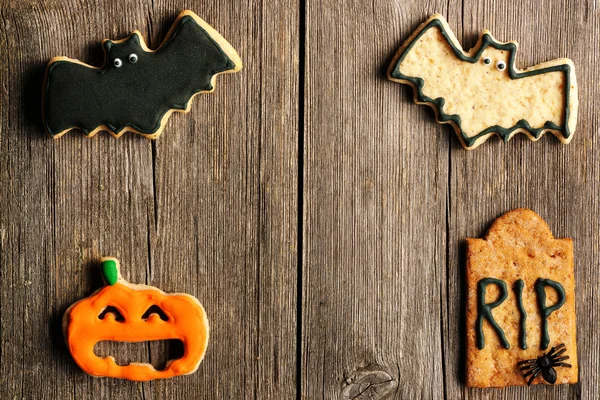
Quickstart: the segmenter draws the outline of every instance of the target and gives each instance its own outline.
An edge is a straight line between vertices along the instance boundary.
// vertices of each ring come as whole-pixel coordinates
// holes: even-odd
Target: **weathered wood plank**
[[[45,7],[39,4],[2,6],[2,24],[6,34],[5,50],[7,54],[1,73],[5,95],[2,102],[3,115],[0,148],[5,165],[3,169],[0,219],[2,230],[2,344],[1,372],[8,385],[1,390],[7,398],[84,398],[100,394],[133,399],[143,397],[141,384],[124,384],[115,380],[97,380],[84,375],[71,359],[64,343],[61,328],[62,315],[69,304],[95,290],[101,282],[93,267],[93,260],[107,254],[119,256],[125,268],[125,274],[133,281],[145,282],[148,250],[146,228],[139,229],[139,220],[145,221],[147,213],[153,210],[151,154],[150,144],[139,137],[128,136],[117,141],[105,134],[89,140],[74,132],[56,142],[45,137],[40,122],[40,93],[45,64],[51,56],[61,54],[98,63],[99,38],[127,35],[131,26],[144,26],[144,16],[134,13],[136,4],[104,10],[92,6],[73,13],[74,4],[65,2]],[[103,19],[113,21],[114,26],[101,23]]]
[[[174,277],[189,291],[197,293],[207,310],[211,323],[212,342],[200,371],[183,385],[168,380],[152,383],[156,398],[175,396],[197,398],[292,398],[296,391],[295,380],[296,278],[297,272],[296,247],[298,80],[297,38],[298,6],[290,1],[273,2],[262,7],[254,2],[234,2],[198,5],[198,11],[238,49],[245,67],[239,74],[220,76],[215,93],[198,98],[192,108],[195,117],[175,118],[168,135],[156,142],[156,192],[158,215],[152,257],[152,274],[161,286],[171,285]],[[167,2],[154,5],[153,15],[175,14],[185,5]]]
[[[449,264],[444,313],[447,398],[534,399],[598,398],[600,368],[596,362],[600,351],[598,318],[595,312],[599,299],[595,284],[600,278],[596,261],[599,241],[598,228],[599,217],[597,155],[597,133],[599,128],[593,101],[600,72],[596,62],[598,48],[589,45],[598,41],[599,14],[591,3],[565,3],[558,1],[522,1],[496,2],[486,1],[465,1],[463,5],[450,3],[449,22],[466,49],[474,45],[480,31],[487,28],[500,40],[517,40],[520,45],[516,63],[521,68],[559,57],[569,57],[575,62],[579,87],[579,117],[577,133],[570,145],[564,146],[550,134],[534,144],[521,135],[504,144],[494,137],[471,153],[461,149],[457,140],[452,139],[450,170]],[[464,312],[461,299],[464,289],[465,238],[482,236],[491,222],[504,212],[519,207],[532,208],[547,221],[556,237],[573,237],[575,244],[575,256],[580,384],[555,387],[523,387],[500,390],[467,390],[464,386]]]
[[[0,287],[1,329],[0,392],[8,398],[250,398],[289,398],[295,395],[296,320],[296,249],[298,78],[297,3],[283,1],[263,7],[252,2],[106,2],[85,5],[66,2],[1,2],[0,27],[0,146],[2,169],[0,173]],[[121,38],[138,28],[154,48],[162,39],[179,11],[190,7],[222,33],[240,53],[246,67],[239,74],[220,77],[215,93],[195,98],[190,115],[174,115],[155,145],[139,136],[127,135],[117,140],[103,133],[88,141],[75,131],[56,141],[45,138],[39,122],[39,95],[45,64],[52,55],[63,54],[99,65],[103,61],[99,41],[104,37]],[[197,296],[208,311],[212,338],[206,358],[195,375],[144,384],[88,377],[73,363],[64,344],[59,321],[68,305],[99,287],[101,282],[92,262],[105,254],[121,258],[124,275],[134,282],[150,283],[167,291],[184,291]],[[164,346],[152,343],[147,350],[139,346],[118,347],[128,361],[165,362]],[[117,347],[103,346],[102,353]]]
[[[307,37],[304,213],[302,359],[302,394],[311,399],[353,398],[358,399],[380,399],[391,393],[398,399],[435,398],[443,395],[441,297],[446,267],[446,204],[448,177],[449,140],[445,130],[431,122],[432,111],[412,104],[412,94],[408,88],[388,81],[385,76],[387,65],[404,38],[428,15],[446,8],[446,2],[349,2],[309,1],[307,9]]]

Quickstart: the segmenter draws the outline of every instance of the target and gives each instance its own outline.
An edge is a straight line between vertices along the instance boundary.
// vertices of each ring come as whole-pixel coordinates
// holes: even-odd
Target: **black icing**
[[[95,68],[76,62],[61,60],[51,63],[48,68],[44,97],[44,120],[47,131],[53,136],[71,128],[79,127],[87,134],[103,124],[117,134],[129,126],[144,134],[153,134],[160,128],[163,115],[171,109],[183,110],[192,96],[198,92],[212,89],[211,79],[215,74],[234,69],[236,65],[201,26],[191,16],[184,16],[166,43],[155,52],[144,51],[137,33],[120,43],[105,41],[103,45],[106,53],[106,59],[102,68]],[[135,52],[138,60],[133,64],[128,57]],[[123,62],[119,69],[113,64],[117,57]]]

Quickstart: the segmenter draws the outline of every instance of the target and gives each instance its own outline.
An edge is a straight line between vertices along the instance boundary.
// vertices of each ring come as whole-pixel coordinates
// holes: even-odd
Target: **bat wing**
[[[512,104],[519,109],[522,120],[519,125],[520,131],[527,133],[536,140],[545,132],[551,132],[562,142],[566,144],[571,141],[576,128],[578,109],[578,95],[575,68],[571,60],[563,58],[554,60],[533,66],[523,71],[515,70],[510,85],[505,86],[502,90],[509,91],[512,95]]]
[[[101,88],[100,70],[78,61],[64,57],[56,57],[51,60],[46,71],[43,100],[43,117],[46,130],[51,136],[60,135],[73,128],[80,128],[87,135],[105,123],[105,119],[98,109],[102,108],[103,100],[103,94]]]
[[[58,137],[74,127],[78,127],[91,136],[100,130],[107,130],[117,137],[129,130],[153,138],[158,137],[172,111],[188,112],[191,98],[198,93],[213,91],[217,74],[241,70],[242,63],[234,49],[211,27],[190,11],[184,11],[178,17],[161,46],[155,51],[148,49],[140,33],[136,31],[129,38],[115,42],[105,41],[105,65],[101,68],[95,68],[71,59],[61,58],[51,60],[47,70],[44,97],[44,118],[47,131],[54,137]],[[127,62],[132,53],[137,57],[135,62]],[[117,58],[122,62],[118,68],[113,64]]]
[[[409,85],[413,88],[415,103],[429,105],[435,112],[438,123],[447,123],[453,126],[462,144],[467,148],[471,147],[470,139],[461,128],[461,116],[458,115],[459,111],[452,99],[457,93],[461,93],[461,77],[458,72],[469,58],[471,52],[464,52],[458,41],[452,32],[443,16],[437,14],[432,16],[417,28],[398,50],[388,70],[388,79]]]
[[[415,102],[419,104],[428,104],[434,106],[436,113],[444,106],[446,98],[457,89],[455,75],[450,71],[456,71],[460,68],[463,61],[458,56],[463,53],[459,43],[450,30],[444,18],[440,15],[436,14],[423,23],[406,41],[396,54],[388,71],[388,77],[392,80],[411,85],[414,90]],[[446,111],[437,115],[451,114]]]
[[[236,61],[237,55],[231,58],[229,54],[236,52],[222,39],[216,39],[199,22],[199,18],[192,15],[185,15],[180,18],[175,30],[170,34],[164,44],[154,53],[152,77],[157,80],[156,93],[167,101],[169,108],[182,110],[186,109],[190,98],[196,93],[213,91],[217,74],[239,70],[241,63]],[[223,46],[230,48],[225,50]]]

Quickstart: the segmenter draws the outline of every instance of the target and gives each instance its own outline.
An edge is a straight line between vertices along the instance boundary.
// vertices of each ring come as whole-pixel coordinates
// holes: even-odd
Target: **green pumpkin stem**
[[[101,265],[102,273],[103,277],[107,284],[112,285],[116,284],[119,278],[119,270],[117,261],[114,259],[106,259],[102,261]]]

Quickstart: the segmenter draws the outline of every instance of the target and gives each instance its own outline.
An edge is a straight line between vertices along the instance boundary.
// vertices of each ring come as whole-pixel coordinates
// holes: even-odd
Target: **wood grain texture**
[[[551,135],[534,144],[521,135],[505,145],[494,137],[477,151],[466,152],[453,140],[450,174],[449,242],[449,268],[447,278],[445,322],[449,329],[445,332],[446,354],[460,354],[460,359],[447,365],[446,376],[448,398],[503,399],[559,399],[574,398],[595,399],[600,392],[599,369],[596,361],[600,355],[599,329],[596,309],[599,301],[595,282],[600,278],[597,261],[599,239],[598,158],[594,150],[598,145],[599,126],[593,104],[600,71],[593,59],[597,57],[598,47],[589,45],[598,41],[600,17],[594,4],[582,2],[566,5],[559,1],[511,1],[501,5],[491,1],[465,1],[464,7],[450,7],[448,18],[459,39],[467,48],[474,45],[478,31],[487,28],[500,40],[515,40],[519,42],[516,64],[521,68],[560,57],[570,57],[575,64],[579,89],[579,117],[577,131],[571,144],[564,146]],[[523,387],[501,390],[466,390],[460,378],[463,373],[464,316],[459,299],[464,291],[465,237],[481,237],[494,219],[509,210],[520,207],[531,208],[547,221],[555,237],[571,237],[574,241],[578,351],[580,367],[580,382],[576,385]]]
[[[557,0],[372,1],[278,0],[269,2],[149,0],[84,2],[73,0],[0,0],[0,393],[2,398],[255,399],[480,399],[595,399],[600,391],[600,332],[597,255],[600,251],[600,224],[598,134],[600,130],[594,99],[600,76],[599,57],[600,15],[597,1],[563,3]],[[556,237],[573,237],[575,246],[580,384],[570,386],[473,390],[464,387],[464,238],[482,236],[494,218],[516,207],[530,207],[547,221]],[[473,46],[480,31],[488,27],[498,39],[519,41],[518,68],[560,57],[572,58],[577,68],[580,102],[578,130],[572,143],[565,147],[550,135],[533,144],[521,135],[504,144],[494,137],[472,152],[463,150],[450,127],[435,124],[432,110],[412,104],[412,89],[386,80],[385,71],[396,49],[421,22],[435,12],[443,13],[465,49]],[[245,65],[241,73],[219,77],[215,92],[195,98],[190,114],[173,116],[156,143],[130,134],[116,140],[104,133],[88,141],[75,131],[54,142],[44,136],[39,120],[40,92],[45,64],[51,56],[66,55],[98,65],[102,62],[101,38],[121,38],[138,28],[153,48],[160,43],[179,11],[190,8],[218,30],[238,51]],[[87,377],[73,362],[62,340],[61,319],[66,307],[102,285],[95,260],[104,255],[118,256],[128,280],[193,294],[205,305],[211,324],[211,340],[205,360],[194,375],[144,384]],[[100,345],[99,353],[119,352],[119,360],[164,363],[171,348],[155,342],[148,346]]]
[[[309,1],[307,9],[307,33],[304,216],[303,283],[302,392],[308,399],[357,398],[380,399],[394,392],[397,398],[434,398],[443,391],[441,290],[446,266],[446,199],[447,195],[449,140],[443,128],[429,122],[429,110],[412,105],[410,92],[385,79],[385,70],[401,40],[427,16],[445,4],[396,4],[390,3]],[[394,389],[371,393],[363,391],[380,381],[375,376],[363,384],[365,370],[386,373],[394,382]],[[357,385],[365,389],[348,388]]]
[[[0,392],[3,398],[97,398],[148,399],[291,398],[295,396],[297,236],[298,48],[298,4],[284,1],[265,7],[254,2],[112,1],[84,3],[72,1],[24,2],[0,2],[0,113],[0,163],[0,253],[1,323]],[[246,67],[239,73],[219,77],[215,92],[195,98],[190,114],[172,116],[157,143],[129,134],[116,141],[106,133],[89,140],[75,131],[54,142],[43,135],[39,119],[41,85],[46,61],[54,55],[66,55],[98,65],[102,63],[101,39],[125,37],[138,28],[154,48],[160,43],[179,11],[190,8],[217,29],[239,52]],[[140,383],[87,377],[73,362],[63,342],[60,318],[69,304],[89,294],[102,284],[94,261],[105,254],[118,257],[128,280],[195,295],[206,308],[211,326],[211,342],[205,359],[196,374],[162,381]],[[119,360],[164,363],[168,349],[158,342],[145,346],[100,346],[100,354],[119,351]]]
[[[595,398],[599,391],[597,358],[599,350],[596,311],[598,301],[595,285],[599,278],[594,255],[598,248],[597,158],[593,151],[598,127],[591,100],[599,76],[595,58],[599,20],[596,4],[564,5],[560,2],[508,1],[422,2],[344,2],[308,1],[307,38],[304,216],[302,387],[307,398],[503,398]],[[545,217],[557,237],[574,237],[576,248],[578,330],[581,383],[572,386],[470,390],[464,386],[464,238],[481,236],[492,220],[511,208],[530,207]],[[521,136],[504,145],[495,137],[473,152],[463,150],[450,128],[435,124],[432,110],[412,104],[412,90],[386,81],[381,71],[407,35],[434,12],[443,12],[466,49],[474,45],[480,31],[489,27],[499,40],[518,40],[521,44],[516,63],[522,67],[561,56],[574,59],[580,85],[580,121],[574,142],[564,147],[551,135],[534,144]],[[382,379],[371,371],[387,373],[398,385],[380,390]],[[365,368],[372,373],[365,379]]]

